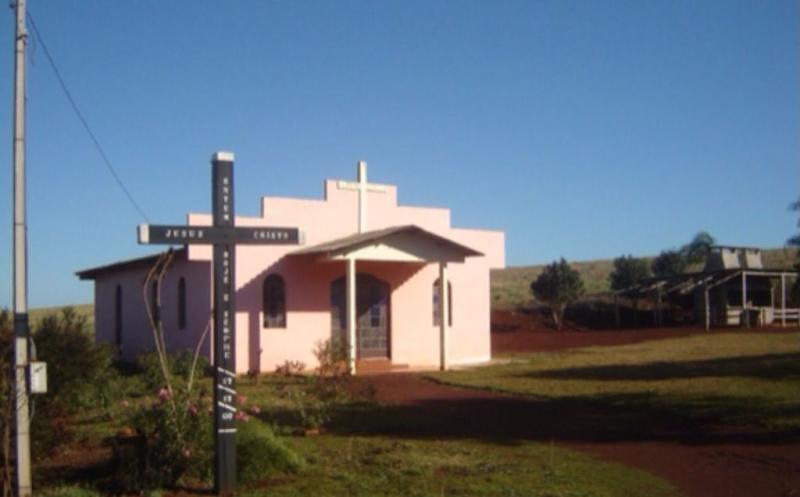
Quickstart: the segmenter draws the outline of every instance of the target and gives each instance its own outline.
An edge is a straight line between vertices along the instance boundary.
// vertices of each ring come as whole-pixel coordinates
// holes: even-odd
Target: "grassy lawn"
[[[290,444],[310,462],[308,469],[290,478],[276,478],[264,488],[248,489],[243,495],[284,496],[325,495],[334,496],[496,496],[637,496],[641,495],[664,496],[678,495],[668,484],[644,473],[633,471],[618,465],[602,463],[577,453],[540,444],[524,443],[508,446],[472,440],[401,440],[384,437],[344,436],[327,435],[319,437],[292,440]]]
[[[549,353],[540,353],[512,356],[509,364],[467,370],[432,374],[436,380],[456,385],[522,395],[541,402],[543,407],[581,404],[593,407],[605,429],[625,429],[624,423],[642,423],[636,427],[653,436],[666,435],[675,429],[690,435],[749,427],[776,432],[800,429],[800,333],[779,333],[749,334],[732,333],[677,338],[616,347],[596,347]]]
[[[303,458],[304,464],[300,472],[267,474],[263,481],[242,486],[237,494],[245,496],[476,496],[609,497],[632,496],[676,497],[682,495],[669,484],[647,473],[616,464],[603,462],[583,454],[524,438],[497,438],[436,433],[447,419],[432,419],[428,413],[412,415],[405,411],[378,405],[362,394],[354,394],[336,406],[327,428],[319,436],[295,436],[302,418],[297,405],[278,392],[283,389],[303,387],[309,380],[268,375],[257,379],[240,379],[239,391],[246,396],[248,406],[258,406],[262,412],[251,417],[248,423],[263,423],[271,427],[281,441]],[[97,477],[104,474],[104,440],[125,426],[125,414],[133,405],[152,402],[152,397],[143,394],[141,381],[129,377],[120,388],[127,390],[126,403],[118,400],[106,416],[89,413],[75,421],[76,438],[65,451],[67,460],[85,453],[101,454],[93,469],[39,463],[37,487],[49,495],[84,495],[77,489],[95,487]],[[210,389],[210,380],[204,379],[203,386]],[[180,496],[193,493],[182,489]]]

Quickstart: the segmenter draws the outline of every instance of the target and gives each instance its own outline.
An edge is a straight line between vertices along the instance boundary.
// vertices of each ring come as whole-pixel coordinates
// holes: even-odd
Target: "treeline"
[[[715,240],[708,232],[698,232],[691,241],[677,249],[666,249],[650,262],[645,258],[638,258],[631,255],[623,255],[613,260],[613,270],[609,277],[610,288],[617,293],[632,289],[653,277],[668,277],[683,274],[693,267],[703,263],[710,249],[715,244]],[[549,308],[555,327],[561,329],[564,322],[564,314],[568,306],[580,299],[585,294],[585,286],[579,273],[570,266],[565,259],[561,259],[546,266],[540,275],[530,283],[530,289],[535,299]],[[630,294],[633,299],[635,310],[638,306],[637,293],[634,291]]]

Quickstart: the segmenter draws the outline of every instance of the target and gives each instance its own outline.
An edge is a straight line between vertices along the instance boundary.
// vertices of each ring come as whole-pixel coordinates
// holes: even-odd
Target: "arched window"
[[[275,273],[265,278],[263,285],[263,326],[266,328],[286,328],[285,292],[285,286],[283,278]]]
[[[178,282],[178,294],[177,303],[178,307],[177,311],[178,329],[182,330],[186,328],[186,313],[187,309],[186,290],[186,285],[185,278],[181,277]]]
[[[160,311],[158,289],[158,284],[157,280],[152,280],[150,287],[150,310],[152,314],[152,318],[155,323],[158,323],[160,320]]]
[[[115,343],[118,349],[122,347],[122,290],[121,285],[117,285],[115,290],[114,307],[114,331]]]
[[[440,298],[440,289],[439,278],[433,284],[433,322],[434,326],[439,326],[441,321],[439,304]],[[453,297],[452,285],[450,281],[447,282],[448,290],[448,300],[447,304],[448,310],[448,326],[452,326],[453,318],[453,309],[452,305]]]

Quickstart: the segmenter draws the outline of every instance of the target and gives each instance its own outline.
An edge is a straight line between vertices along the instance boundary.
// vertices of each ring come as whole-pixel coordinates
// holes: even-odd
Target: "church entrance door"
[[[389,358],[390,287],[388,283],[368,274],[361,273],[357,275],[356,281],[357,321],[357,358],[362,359],[368,359]],[[333,336],[338,337],[346,344],[347,329],[345,277],[341,277],[331,284],[331,308]]]

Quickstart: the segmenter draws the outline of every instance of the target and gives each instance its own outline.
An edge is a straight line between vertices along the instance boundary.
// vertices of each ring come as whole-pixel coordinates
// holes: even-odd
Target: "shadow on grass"
[[[332,433],[352,435],[370,435],[409,438],[458,438],[481,439],[503,444],[512,444],[523,440],[575,442],[676,441],[689,444],[724,443],[759,444],[789,443],[800,440],[800,429],[768,430],[755,426],[740,425],[743,416],[737,416],[737,429],[731,429],[726,413],[732,407],[725,398],[702,398],[690,403],[666,402],[654,394],[626,394],[588,398],[569,398],[538,400],[511,397],[435,400],[425,400],[413,405],[381,405],[374,403],[351,404],[338,410],[328,428]],[[769,416],[800,416],[800,406],[772,407]],[[753,413],[754,421],[760,421],[764,413]]]
[[[659,362],[644,364],[594,366],[532,372],[517,375],[521,377],[560,379],[612,380],[654,380],[683,379],[705,377],[747,377],[763,379],[800,379],[800,353],[788,353],[786,354],[769,354],[763,355],[680,362]]]
[[[326,429],[336,434],[417,438],[459,438],[482,439],[504,444],[522,440],[585,442],[670,441],[691,444],[723,443],[766,444],[796,443],[800,438],[800,431],[796,422],[800,417],[800,403],[757,401],[745,397],[718,395],[668,395],[644,390],[632,393],[550,397],[524,397],[446,386],[413,374],[395,374],[375,377],[355,377],[350,380],[351,392],[367,386],[393,399],[388,405],[370,401],[354,401],[337,407]],[[793,379],[800,377],[800,354],[775,354],[760,356],[665,364],[629,365],[578,368],[532,373],[532,377],[559,379],[621,380],[659,380],[715,376]],[[265,410],[262,419],[279,424],[297,422],[296,416],[289,410]]]

